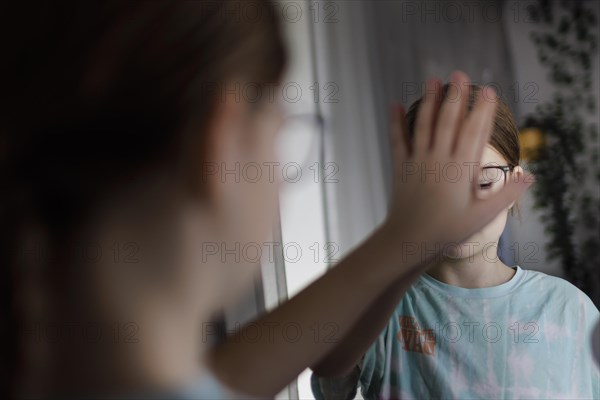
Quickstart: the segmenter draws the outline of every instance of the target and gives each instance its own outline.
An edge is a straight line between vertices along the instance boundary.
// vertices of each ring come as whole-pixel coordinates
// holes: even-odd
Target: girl
[[[359,384],[366,399],[494,398],[570,399],[599,398],[600,374],[593,362],[588,344],[599,312],[587,296],[565,280],[538,272],[507,266],[497,256],[498,240],[505,226],[512,204],[481,230],[464,242],[447,246],[442,258],[413,284],[402,298],[401,290],[386,297],[395,308],[386,327],[358,364],[345,375],[343,363],[337,363],[338,371],[328,367],[336,363],[336,352],[314,367],[313,390],[318,399],[353,399]],[[478,198],[492,199],[506,184],[524,173],[519,164],[520,152],[517,127],[506,104],[500,102],[497,108],[492,135],[482,155],[477,190]],[[481,88],[476,86],[460,87],[445,85],[444,94],[449,98],[456,98],[458,90],[470,91],[469,110]],[[421,99],[412,105],[407,115],[409,131],[414,133],[416,116],[423,105]],[[380,313],[374,306],[371,313]]]
[[[283,115],[271,96],[242,96],[235,90],[264,92],[283,77],[287,55],[274,10],[266,0],[252,2],[254,19],[239,11],[246,1],[95,1],[64,0],[32,4],[17,1],[4,4],[1,21],[3,110],[0,131],[0,216],[2,323],[0,330],[2,350],[1,397],[90,397],[233,398],[236,394],[274,396],[308,366],[315,363],[336,347],[336,340],[315,340],[312,331],[317,323],[336,324],[338,337],[356,338],[353,326],[392,283],[408,285],[427,265],[419,254],[410,254],[397,263],[400,245],[411,240],[434,245],[464,240],[517,198],[528,185],[525,181],[510,184],[492,200],[484,202],[473,196],[472,184],[466,177],[454,183],[398,178],[387,220],[368,240],[330,272],[286,304],[254,321],[251,335],[247,327],[218,346],[209,346],[203,331],[214,316],[250,286],[258,270],[256,264],[231,254],[231,250],[264,241],[272,227],[278,186],[267,168],[258,180],[239,179],[229,172],[246,165],[269,165],[276,161],[273,148]],[[438,104],[439,82],[432,80],[415,128],[423,139],[415,149],[406,148],[400,108],[394,111],[392,136],[397,159],[429,167],[441,163],[465,163],[478,159],[490,130],[495,101],[477,100],[473,117],[463,118],[464,101]],[[300,327],[297,341],[286,340],[285,326]],[[367,350],[367,343],[355,349],[355,357]],[[464,74],[456,74],[455,81],[466,83]],[[373,334],[384,325],[372,324]],[[493,90],[484,90],[492,100]]]

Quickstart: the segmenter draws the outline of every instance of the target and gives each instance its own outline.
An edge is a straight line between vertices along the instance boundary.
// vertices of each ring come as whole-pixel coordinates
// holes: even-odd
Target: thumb
[[[506,209],[522,195],[535,181],[534,175],[525,171],[524,173],[512,180],[497,194],[492,198],[484,200],[475,200],[474,205],[467,216],[465,226],[469,226],[474,232],[479,230],[492,221],[501,211]]]

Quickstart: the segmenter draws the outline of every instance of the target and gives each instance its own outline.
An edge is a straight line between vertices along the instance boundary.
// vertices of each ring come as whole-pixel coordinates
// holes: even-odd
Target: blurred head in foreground
[[[240,178],[239,171],[249,164],[262,166],[275,160],[273,141],[281,120],[278,104],[265,94],[281,80],[287,58],[275,13],[267,1],[254,1],[251,15],[240,11],[244,1],[74,1],[29,4],[10,2],[3,6],[2,39],[3,118],[0,126],[1,222],[2,370],[2,393],[13,396],[121,393],[176,387],[194,375],[202,350],[200,325],[254,279],[257,264],[226,252],[264,239],[271,226],[278,182],[265,169],[255,180]]]

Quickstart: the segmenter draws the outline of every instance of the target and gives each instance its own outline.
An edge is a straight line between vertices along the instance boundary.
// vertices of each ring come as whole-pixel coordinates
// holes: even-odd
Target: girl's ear
[[[523,168],[519,165],[516,165],[511,172],[510,179],[516,180],[520,180],[523,176],[524,172]],[[516,202],[512,202],[509,208],[512,212]]]
[[[523,177],[524,173],[524,172],[523,168],[519,165],[518,165],[514,167],[511,174],[511,178],[514,179],[520,179]]]
[[[236,181],[235,175],[227,175],[227,171],[236,171],[236,162],[240,157],[239,150],[243,146],[244,118],[245,104],[241,101],[237,101],[230,96],[223,99],[218,100],[206,132],[207,137],[205,158],[202,165],[197,166],[201,172],[202,185],[206,185],[207,199],[211,206],[218,208],[225,204],[230,187],[226,183],[228,177],[231,181]]]

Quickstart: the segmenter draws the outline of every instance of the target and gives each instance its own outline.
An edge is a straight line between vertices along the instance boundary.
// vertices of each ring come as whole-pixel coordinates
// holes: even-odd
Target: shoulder
[[[521,285],[521,289],[542,300],[549,305],[557,304],[561,306],[574,311],[575,308],[592,316],[597,316],[599,311],[589,297],[581,290],[573,284],[562,278],[546,274],[542,272],[531,270],[524,270],[526,274]]]

